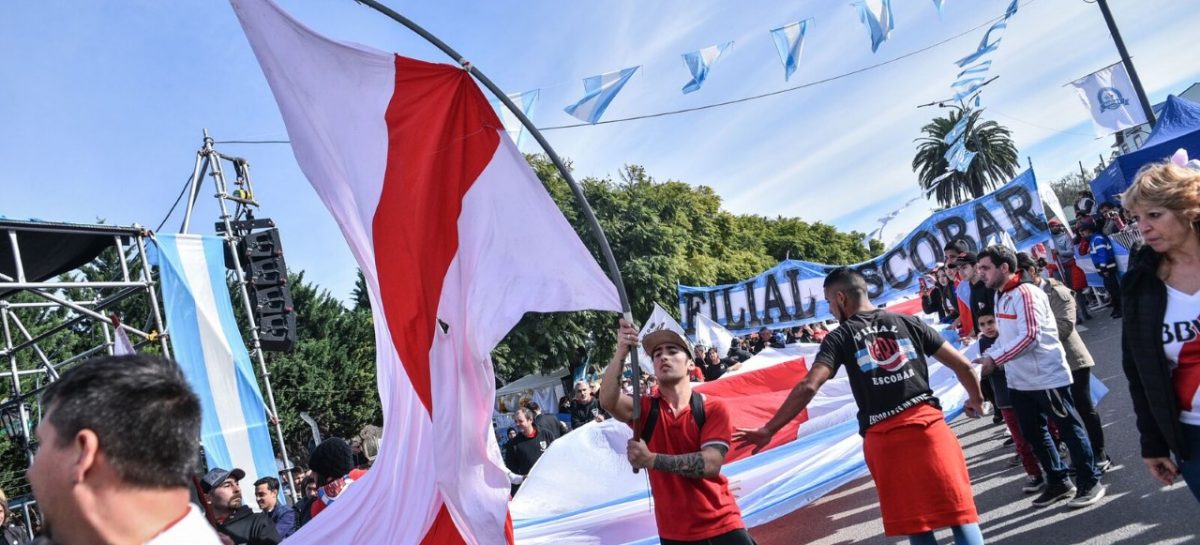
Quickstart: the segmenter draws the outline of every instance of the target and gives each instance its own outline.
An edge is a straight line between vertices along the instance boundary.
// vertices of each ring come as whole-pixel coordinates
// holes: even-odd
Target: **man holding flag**
[[[605,372],[600,391],[601,404],[614,418],[635,426],[633,439],[628,442],[628,458],[633,468],[648,470],[657,526],[662,544],[749,545],[755,543],[748,533],[726,479],[720,472],[731,443],[732,426],[729,413],[723,401],[693,391],[688,375],[695,366],[688,341],[667,326],[644,334],[641,344],[653,361],[653,371],[660,388],[653,395],[641,397],[641,420],[633,421],[634,398],[620,392],[619,384],[626,356],[638,346],[638,331],[629,323],[621,319],[615,353]]]

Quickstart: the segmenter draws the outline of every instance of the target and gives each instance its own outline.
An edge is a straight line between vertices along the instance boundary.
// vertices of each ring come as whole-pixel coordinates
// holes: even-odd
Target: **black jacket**
[[[244,505],[217,528],[219,532],[232,538],[236,545],[276,545],[282,540],[268,514],[264,513],[255,513],[248,506]]]
[[[928,314],[937,314],[939,321],[944,321],[948,317],[952,319],[958,316],[957,303],[957,298],[954,292],[953,285],[947,285],[935,284],[922,298],[923,311]]]
[[[1169,362],[1163,348],[1162,326],[1167,304],[1166,284],[1156,274],[1162,256],[1146,246],[1136,252],[1130,260],[1130,267],[1121,284],[1123,312],[1122,331],[1122,364],[1128,383],[1141,441],[1141,453],[1144,458],[1165,457],[1172,452],[1184,459],[1191,459],[1182,435],[1179,410],[1173,385]]]
[[[539,431],[539,435],[545,436],[548,442],[553,442],[563,435],[565,424],[554,415],[546,413],[538,414],[534,419],[534,423]]]

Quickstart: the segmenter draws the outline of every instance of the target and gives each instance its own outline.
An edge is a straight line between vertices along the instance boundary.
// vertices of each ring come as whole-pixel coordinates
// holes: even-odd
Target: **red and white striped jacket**
[[[997,341],[984,353],[994,359],[996,364],[1004,367],[1009,388],[1022,391],[1046,390],[1071,385],[1072,378],[1063,347],[1059,341],[1056,323],[1046,294],[1034,284],[1022,281],[1020,275],[1014,275],[1008,283],[996,292],[995,316],[999,333]]]

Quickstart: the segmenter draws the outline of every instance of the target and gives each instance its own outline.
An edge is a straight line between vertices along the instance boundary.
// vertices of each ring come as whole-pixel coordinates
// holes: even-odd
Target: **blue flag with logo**
[[[506,131],[519,148],[525,139],[526,131],[524,126],[516,115],[510,110],[497,98],[489,101],[498,115]],[[527,118],[531,117],[534,108],[540,96],[540,88],[522,93],[514,94],[508,94],[507,97],[516,104]]]
[[[788,81],[797,68],[801,58],[809,20],[802,20],[774,29],[770,31],[780,57],[785,69],[785,81]]]
[[[636,66],[618,71],[589,77],[584,79],[585,95],[575,104],[565,108],[566,113],[588,123],[594,124],[598,122],[611,102],[640,67]]]
[[[689,68],[693,79],[682,88],[682,93],[687,94],[699,90],[708,76],[712,66],[718,61],[721,56],[734,42],[730,41],[722,44],[710,46],[700,50],[683,54],[684,63]]]
[[[894,22],[891,5],[891,0],[860,0],[850,4],[859,11],[860,20],[868,29],[872,43],[872,52],[876,52],[881,44],[889,38],[891,32],[894,28]]]

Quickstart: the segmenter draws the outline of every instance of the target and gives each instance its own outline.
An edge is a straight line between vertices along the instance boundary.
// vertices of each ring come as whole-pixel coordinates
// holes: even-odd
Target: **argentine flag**
[[[789,80],[790,76],[794,73],[800,61],[809,20],[801,20],[770,31],[785,69],[785,81]]]
[[[525,129],[518,117],[498,99],[492,99],[490,103],[497,113],[507,133],[520,149],[526,134]],[[510,94],[506,96],[516,104],[527,118],[531,118],[531,114],[540,96],[540,88],[522,93]]]
[[[278,469],[268,427],[267,410],[246,345],[235,318],[227,280],[224,256],[227,249],[224,239],[206,235],[160,233],[156,236],[151,260],[159,267],[163,298],[172,351],[181,370],[200,400],[202,409],[201,440],[208,468],[241,469],[246,473],[239,486],[253,490],[255,480],[264,477],[278,477]]]
[[[699,90],[707,78],[712,66],[716,63],[723,53],[734,42],[730,41],[722,44],[710,46],[700,50],[683,54],[683,58],[692,75],[692,80],[682,88],[682,93],[687,94]]]
[[[933,4],[934,3],[940,18],[943,14],[943,11],[945,0],[933,0]]]
[[[948,168],[960,172],[967,172],[971,163],[977,152],[968,151],[965,147],[965,139],[956,142],[951,146],[944,156],[948,163]]]
[[[611,102],[627,82],[641,66],[636,66],[618,71],[589,77],[584,79],[585,95],[575,104],[565,108],[566,113],[588,123],[594,124],[598,122]]]
[[[860,19],[870,32],[872,44],[872,52],[876,52],[879,46],[890,37],[890,33],[894,28],[894,23],[890,0],[861,0],[850,4],[858,10]]]
[[[943,137],[943,142],[947,144],[953,144],[955,141],[960,139],[965,133],[970,116],[969,111],[965,110],[960,118],[947,134]]]

